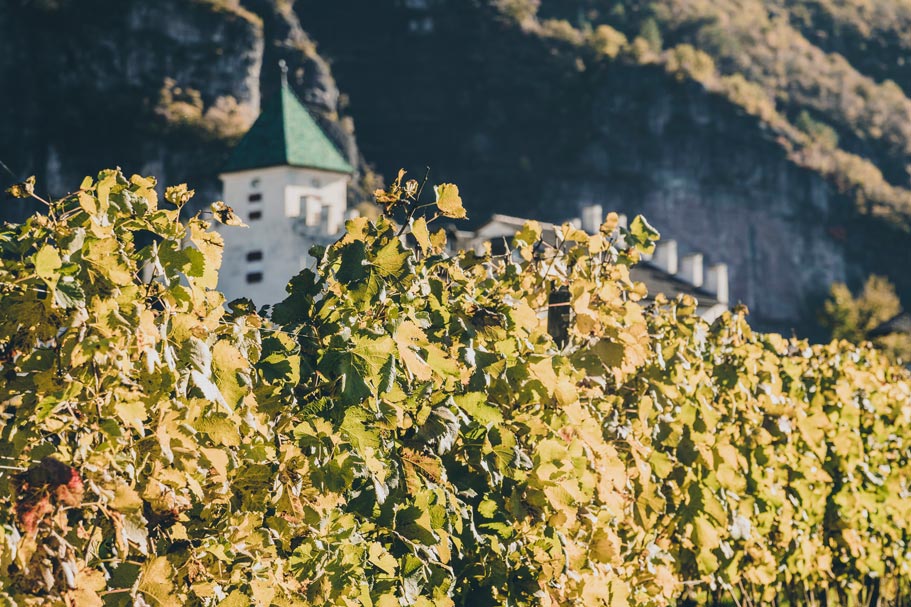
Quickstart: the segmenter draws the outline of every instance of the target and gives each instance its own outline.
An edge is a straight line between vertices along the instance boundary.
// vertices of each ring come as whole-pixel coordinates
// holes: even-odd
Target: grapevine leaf
[[[460,196],[458,187],[453,184],[442,184],[435,187],[436,201],[437,208],[442,215],[449,218],[458,219],[466,218],[466,213]]]

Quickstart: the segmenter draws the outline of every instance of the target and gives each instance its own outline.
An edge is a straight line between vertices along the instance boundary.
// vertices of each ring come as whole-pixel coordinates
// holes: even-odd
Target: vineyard
[[[549,242],[533,221],[517,234],[507,255],[448,254],[436,219],[465,217],[457,187],[444,183],[425,201],[416,182],[399,179],[376,197],[386,213],[376,221],[355,218],[335,245],[312,249],[313,267],[292,278],[285,302],[260,311],[247,299],[227,303],[216,289],[223,242],[213,223],[241,223],[223,203],[190,217],[180,213],[194,192],[171,186],[159,201],[154,180],[107,170],[61,200],[43,201],[29,180],[10,191],[44,206],[42,212],[0,231],[0,606],[269,607],[320,605],[379,607],[575,605],[904,605],[911,601],[911,446],[911,377],[872,349],[839,342],[823,345],[752,332],[741,308],[707,325],[687,297],[644,305],[644,288],[630,279],[629,268],[654,247],[658,234],[641,216],[623,230],[611,214],[594,236],[567,225]]]

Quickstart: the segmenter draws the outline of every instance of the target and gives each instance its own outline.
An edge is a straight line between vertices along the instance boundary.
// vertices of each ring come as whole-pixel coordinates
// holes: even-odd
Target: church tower
[[[344,226],[347,203],[347,187],[354,170],[324,132],[288,85],[283,61],[281,90],[265,103],[259,117],[235,148],[220,177],[223,184],[223,198],[249,227],[243,228],[221,226],[220,232],[226,241],[219,286],[229,300],[247,296],[258,306],[277,303],[286,297],[286,283],[309,263],[308,249],[316,244],[327,244],[337,239]]]

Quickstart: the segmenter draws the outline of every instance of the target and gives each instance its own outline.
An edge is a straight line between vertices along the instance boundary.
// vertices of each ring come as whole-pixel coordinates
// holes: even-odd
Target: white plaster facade
[[[257,306],[277,303],[285,299],[287,282],[313,261],[307,251],[316,244],[329,244],[338,238],[344,227],[347,204],[347,189],[351,175],[317,169],[286,166],[275,166],[220,174],[223,185],[223,199],[249,227],[243,228],[219,225],[219,231],[226,242],[218,287],[225,294],[228,301],[242,297],[251,298]]]

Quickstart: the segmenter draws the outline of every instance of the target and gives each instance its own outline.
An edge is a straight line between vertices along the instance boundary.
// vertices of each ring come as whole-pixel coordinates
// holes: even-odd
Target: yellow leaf
[[[56,271],[62,266],[62,262],[58,252],[53,246],[45,245],[36,253],[34,262],[36,274],[41,278],[47,281],[53,281],[56,277]]]
[[[227,205],[222,201],[216,201],[211,204],[210,208],[215,219],[224,225],[242,227],[248,227],[234,211],[231,207]]]
[[[534,245],[541,238],[542,232],[542,228],[540,223],[533,220],[525,222],[525,223],[520,231],[516,233],[513,240],[514,246],[522,246],[520,245],[530,246]]]
[[[195,190],[188,189],[186,182],[178,185],[166,188],[165,193],[165,199],[176,206],[180,207],[187,203],[195,194]]]
[[[426,253],[432,250],[433,246],[430,239],[430,235],[427,227],[427,223],[423,216],[412,222],[412,233],[419,245],[422,251]]]
[[[695,531],[695,539],[700,548],[704,551],[713,550],[720,545],[720,540],[718,531],[715,526],[704,517],[698,516],[694,519]]]
[[[575,384],[565,379],[560,379],[557,383],[554,393],[557,403],[561,406],[565,407],[575,402],[578,398],[578,396]]]
[[[443,216],[455,219],[459,219],[466,218],[466,213],[460,196],[458,187],[454,184],[443,184],[435,186],[436,200],[437,207]]]
[[[432,376],[432,371],[430,367],[418,351],[419,347],[428,343],[426,336],[419,326],[407,319],[399,325],[394,337],[400,355],[408,371],[418,379],[422,381],[428,381]]]
[[[200,221],[192,221],[190,225],[190,240],[199,250],[203,255],[205,263],[204,273],[201,277],[193,279],[197,286],[204,289],[215,289],[218,278],[218,270],[221,264],[224,245],[223,238],[218,234],[207,230],[208,223]]]
[[[538,362],[529,365],[529,369],[531,376],[541,382],[549,394],[553,394],[557,384],[557,377],[553,369],[551,359],[546,358]]]
[[[612,529],[605,527],[601,527],[595,531],[592,537],[590,547],[590,553],[593,560],[603,563],[612,563],[621,556],[621,540]]]
[[[246,371],[248,363],[240,351],[227,340],[218,340],[212,348],[212,368],[216,385],[230,406],[235,408],[250,390],[241,384],[238,374],[242,374]]]
[[[251,603],[250,598],[238,589],[234,589],[225,599],[218,603],[218,607],[248,607]]]
[[[134,278],[132,273],[125,263],[117,239],[108,237],[104,237],[97,240],[92,240],[86,243],[83,253],[83,258],[91,263],[101,273],[106,276],[114,283],[121,286],[131,284]]]
[[[15,184],[6,190],[8,193],[15,198],[27,198],[33,195],[36,181],[35,176],[30,176],[23,182]]]
[[[182,603],[174,592],[173,580],[175,576],[173,568],[166,557],[158,556],[149,559],[143,566],[137,589],[139,593],[153,600],[145,602],[162,607],[179,607]]]
[[[125,512],[138,510],[142,508],[143,502],[140,496],[132,487],[125,483],[119,483],[115,491],[115,496],[109,503],[110,507],[120,512]]]
[[[155,177],[143,177],[139,175],[134,175],[130,178],[130,182],[138,188],[134,192],[147,201],[151,210],[156,210],[158,201],[158,195],[155,189],[157,184]]]
[[[98,593],[106,588],[106,583],[104,574],[97,570],[89,568],[83,568],[77,574],[75,578],[75,586],[77,587],[68,594],[72,604],[81,607],[103,607],[104,603]]]
[[[137,401],[131,401],[127,402],[120,402],[113,405],[118,416],[127,427],[133,428],[140,433],[144,433],[144,427],[143,423],[147,418],[147,413],[144,403]]]
[[[435,250],[439,251],[443,250],[447,243],[447,238],[446,233],[444,229],[441,229],[436,232],[430,235],[430,241]]]
[[[383,594],[376,600],[375,605],[377,607],[401,607],[401,604],[396,596],[392,594]]]
[[[78,201],[81,208],[90,215],[94,215],[98,209],[94,197],[88,193],[80,190],[77,195]]]
[[[275,583],[271,581],[258,579],[250,580],[251,593],[253,597],[254,604],[258,607],[269,607],[272,603],[277,591]]]
[[[375,565],[388,575],[394,575],[398,564],[396,560],[390,553],[385,550],[381,544],[373,542],[368,549],[369,561]]]
[[[201,447],[200,450],[204,455],[219,476],[223,478],[227,478],[227,467],[229,462],[229,458],[227,453],[221,449]]]

